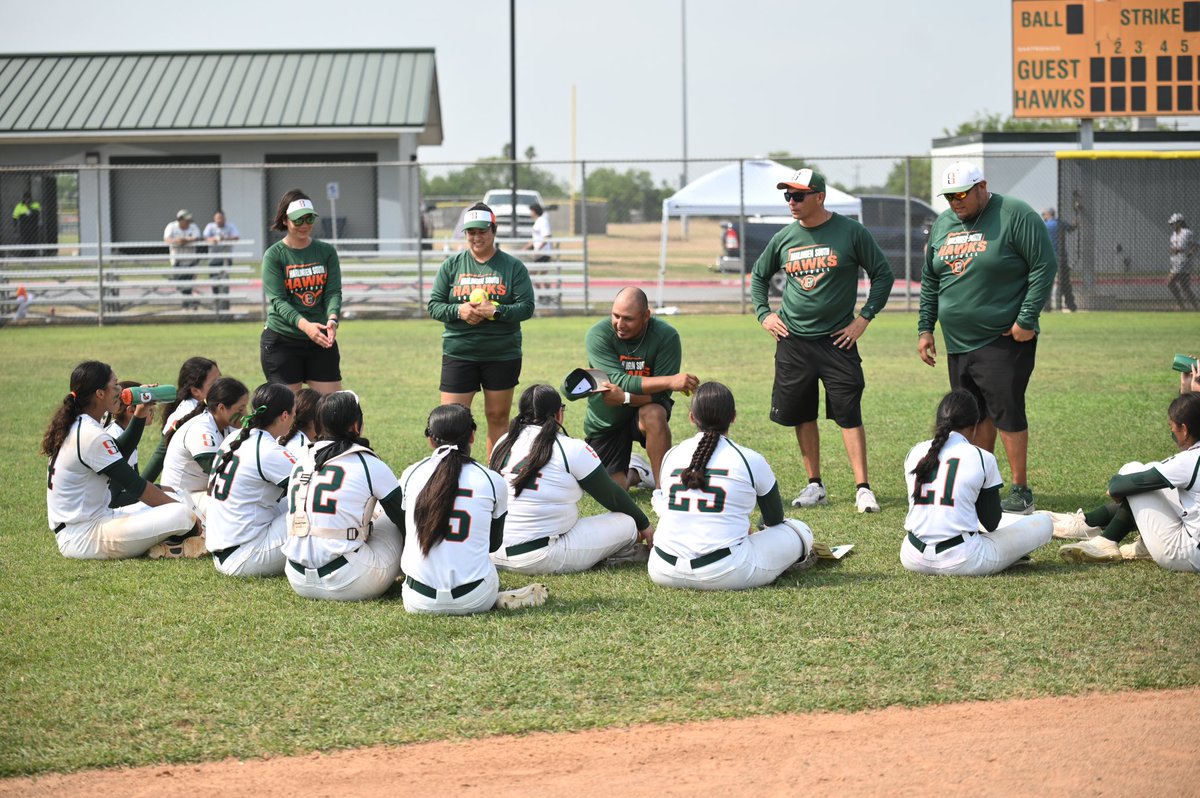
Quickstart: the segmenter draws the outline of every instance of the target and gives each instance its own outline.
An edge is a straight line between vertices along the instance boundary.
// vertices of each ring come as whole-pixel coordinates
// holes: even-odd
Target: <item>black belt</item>
[[[339,556],[324,565],[319,566],[316,570],[319,577],[323,578],[349,563],[345,556]],[[289,559],[288,562],[298,573],[303,574],[308,570],[305,566],[295,561]]]
[[[935,553],[940,553],[963,543],[965,539],[961,533],[951,538],[941,541],[934,545]],[[911,532],[911,531],[906,533],[909,541],[919,552],[924,553],[927,545]]]
[[[690,560],[691,569],[697,569],[716,562],[728,556],[732,553],[731,549],[726,546],[694,559]],[[679,558],[677,556],[670,554],[655,546],[654,551],[669,564],[676,565]]]
[[[60,532],[67,527],[67,523],[63,522],[54,527],[53,532],[55,534]]]
[[[437,600],[437,590],[434,588],[416,580],[410,576],[405,576],[405,583],[409,588],[430,599]],[[469,593],[483,583],[484,579],[480,579],[456,586],[450,590],[451,596],[456,599]]]
[[[505,549],[505,557],[511,557],[537,550],[548,546],[550,542],[550,537],[546,536],[511,546]]]
[[[210,551],[220,564],[221,564],[234,552],[239,548],[241,544],[239,544],[219,550]]]

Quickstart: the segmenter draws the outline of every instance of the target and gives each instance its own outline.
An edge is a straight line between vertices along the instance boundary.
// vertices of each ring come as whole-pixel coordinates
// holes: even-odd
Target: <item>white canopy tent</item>
[[[668,246],[668,225],[671,216],[709,216],[732,217],[762,215],[788,216],[788,207],[776,185],[793,177],[795,170],[777,162],[763,159],[733,162],[693,181],[663,202],[658,293],[656,302],[659,307],[663,306]],[[857,218],[861,218],[861,201],[829,185],[826,192],[825,209]]]

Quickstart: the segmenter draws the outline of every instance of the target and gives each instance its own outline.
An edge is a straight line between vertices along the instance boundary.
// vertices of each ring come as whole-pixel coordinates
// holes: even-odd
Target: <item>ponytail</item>
[[[550,461],[557,436],[562,429],[556,418],[559,409],[563,406],[561,397],[556,389],[546,384],[534,384],[523,392],[519,401],[518,414],[510,424],[507,436],[494,448],[490,461],[491,468],[497,471],[502,470],[518,437],[525,427],[537,425],[541,428],[531,445],[529,454],[512,477],[513,496],[519,496],[537,477],[538,472]]]
[[[722,383],[710,381],[702,384],[696,389],[691,406],[691,415],[698,429],[703,435],[695,450],[691,463],[680,474],[681,483],[688,489],[702,488],[707,482],[707,464],[720,440],[726,434],[736,415],[736,408],[732,392]]]
[[[370,442],[361,435],[363,415],[357,396],[351,391],[343,390],[326,395],[320,399],[317,409],[317,414],[322,432],[321,441],[331,441],[330,445],[321,448],[314,457],[314,470],[318,471],[328,462],[356,445],[370,450]]]
[[[113,376],[113,371],[108,364],[97,361],[85,361],[77,366],[71,374],[69,391],[64,397],[52,416],[41,443],[41,452],[51,458],[55,458],[75,420],[86,411],[96,392],[107,388]]]
[[[176,380],[177,392],[175,399],[164,408],[163,418],[169,418],[183,401],[194,398],[193,389],[199,392],[203,387],[211,371],[217,367],[217,363],[209,358],[197,356],[188,359],[181,366]],[[200,404],[204,404],[204,396],[198,399]]]
[[[242,424],[242,428],[237,437],[230,442],[228,453],[218,451],[212,466],[209,482],[210,493],[215,481],[232,461],[234,454],[249,436],[251,429],[265,429],[275,422],[283,413],[292,409],[295,400],[292,391],[285,385],[268,383],[257,387],[251,399],[252,409],[248,409]]]
[[[934,479],[940,464],[940,453],[951,432],[974,427],[980,420],[980,410],[974,395],[964,389],[957,389],[945,395],[938,406],[933,438],[930,443],[930,448],[911,471],[915,478],[912,496],[914,500],[920,498],[921,487]]]
[[[448,404],[436,408],[430,414],[425,432],[436,448],[433,460],[435,464],[433,473],[416,498],[414,510],[414,521],[422,554],[427,556],[432,548],[446,538],[450,531],[449,522],[457,494],[463,465],[474,461],[469,454],[471,436],[476,426],[468,408],[457,404]]]

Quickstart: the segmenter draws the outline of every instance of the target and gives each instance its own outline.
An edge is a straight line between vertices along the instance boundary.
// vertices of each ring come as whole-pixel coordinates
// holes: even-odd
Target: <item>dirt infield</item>
[[[936,706],[919,709],[894,708],[855,714],[824,713],[593,731],[374,748],[298,757],[100,771],[0,781],[0,796],[191,796],[313,796],[472,795],[523,798],[533,795],[606,796],[668,796],[713,793],[725,796],[804,795],[1114,795],[1194,796],[1200,792],[1200,689]]]

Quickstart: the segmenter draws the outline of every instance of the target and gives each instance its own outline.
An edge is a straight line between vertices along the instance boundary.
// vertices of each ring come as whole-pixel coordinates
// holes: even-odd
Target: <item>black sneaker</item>
[[[1024,485],[1013,485],[1009,495],[1001,501],[1002,511],[1009,513],[1025,515],[1031,514],[1035,508],[1034,496],[1030,488]]]

